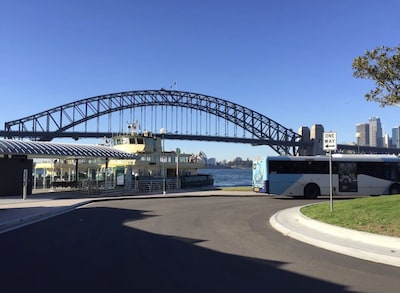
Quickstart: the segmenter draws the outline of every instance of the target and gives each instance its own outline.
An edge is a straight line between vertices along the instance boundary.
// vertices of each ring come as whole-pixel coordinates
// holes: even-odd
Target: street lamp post
[[[179,156],[181,152],[180,148],[176,148],[176,188],[179,189]]]
[[[357,152],[359,155],[360,151],[360,141],[359,143],[361,135],[361,134],[360,132],[356,132],[357,146]]]
[[[166,177],[165,162],[166,158],[165,157],[165,144],[164,146],[165,137],[164,137],[166,133],[167,132],[165,128],[161,128],[160,131],[160,132],[162,136],[162,166],[163,184],[163,193],[165,196],[166,192]]]

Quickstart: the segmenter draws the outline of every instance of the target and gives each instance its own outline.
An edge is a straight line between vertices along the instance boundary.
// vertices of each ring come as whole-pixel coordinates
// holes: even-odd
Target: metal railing
[[[154,179],[133,180],[122,185],[118,185],[113,181],[104,182],[106,181],[86,180],[82,180],[77,183],[69,184],[72,182],[55,182],[46,186],[34,186],[34,190],[38,191],[50,188],[51,191],[74,191],[86,195],[130,195],[154,193],[166,193],[178,190],[181,188],[181,183],[179,179],[173,178],[165,178],[165,188],[164,185],[164,178],[156,178]]]

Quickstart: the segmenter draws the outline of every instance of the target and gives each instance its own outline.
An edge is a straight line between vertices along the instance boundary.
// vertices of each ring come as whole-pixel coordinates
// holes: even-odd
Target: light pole
[[[165,161],[166,161],[165,154],[165,144],[164,146],[165,137],[164,137],[167,131],[165,128],[161,128],[160,131],[160,132],[162,136],[162,166],[163,184],[163,193],[165,196],[166,192],[166,178]]]
[[[181,152],[180,148],[176,148],[176,188],[179,189],[179,156]]]
[[[357,146],[357,152],[359,155],[360,151],[360,145],[359,141],[360,141],[361,134],[360,132],[356,132]]]

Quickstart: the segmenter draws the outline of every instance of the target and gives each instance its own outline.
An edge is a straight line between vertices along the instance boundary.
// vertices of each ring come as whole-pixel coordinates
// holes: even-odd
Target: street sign
[[[324,132],[323,135],[323,148],[324,150],[329,152],[329,175],[330,195],[330,208],[331,214],[333,211],[333,188],[332,161],[332,151],[336,151],[337,149],[337,140],[336,133],[334,132]]]
[[[336,151],[337,149],[337,139],[336,132],[324,132],[323,135],[323,149],[327,151]]]

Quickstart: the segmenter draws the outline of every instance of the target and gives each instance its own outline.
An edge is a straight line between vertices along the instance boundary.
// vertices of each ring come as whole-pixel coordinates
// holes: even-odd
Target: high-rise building
[[[396,148],[400,148],[400,126],[395,126],[397,127],[392,128],[392,147]]]
[[[383,140],[382,129],[381,125],[380,118],[376,117],[370,117],[369,120],[369,145],[375,147],[382,147],[383,145]]]
[[[383,147],[387,148],[391,147],[392,143],[392,141],[389,135],[389,133],[388,135],[387,133],[383,135],[382,139]]]
[[[326,153],[327,152],[323,150],[323,137],[324,129],[323,125],[319,124],[313,124],[311,128],[310,138],[313,142],[313,154],[316,155],[321,155]]]
[[[357,145],[362,146],[369,146],[369,124],[367,123],[361,123],[356,125],[356,131]]]
[[[300,147],[299,150],[299,155],[310,155],[314,154],[311,152],[313,151],[310,144],[310,128],[305,126],[303,126],[299,128],[298,133],[299,134],[301,135],[301,140],[300,142],[305,145],[309,145],[310,146],[306,148],[304,147]]]

